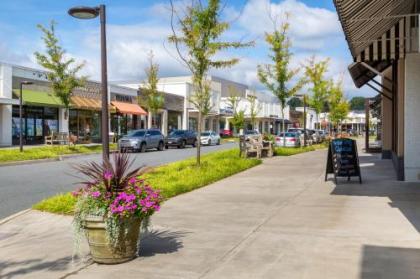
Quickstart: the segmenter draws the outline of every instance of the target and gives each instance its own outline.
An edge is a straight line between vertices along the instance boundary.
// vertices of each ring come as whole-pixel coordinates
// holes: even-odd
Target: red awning
[[[123,114],[142,115],[147,115],[147,112],[142,108],[139,105],[130,103],[126,103],[114,101],[112,101],[111,104],[116,108],[119,113]]]

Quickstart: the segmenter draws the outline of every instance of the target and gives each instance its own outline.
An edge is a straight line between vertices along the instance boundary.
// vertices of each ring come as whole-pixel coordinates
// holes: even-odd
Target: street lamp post
[[[86,7],[82,6],[76,7],[69,9],[68,13],[73,17],[80,19],[91,19],[95,18],[99,15],[100,19],[101,33],[101,86],[102,102],[101,133],[103,149],[103,160],[108,162],[109,158],[109,131],[108,100],[108,92],[107,69],[107,64],[106,41],[106,14],[105,5],[100,5],[96,7]]]
[[[33,84],[33,82],[27,81],[24,81],[20,82],[20,87],[19,106],[19,117],[20,123],[19,136],[19,140],[20,152],[23,152],[23,117],[22,113],[23,105],[23,85],[28,85]]]

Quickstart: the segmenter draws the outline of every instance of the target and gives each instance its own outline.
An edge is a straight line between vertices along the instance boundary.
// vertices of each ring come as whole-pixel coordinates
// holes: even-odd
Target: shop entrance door
[[[27,107],[26,112],[26,144],[40,144],[44,143],[43,134],[43,108],[33,107]]]

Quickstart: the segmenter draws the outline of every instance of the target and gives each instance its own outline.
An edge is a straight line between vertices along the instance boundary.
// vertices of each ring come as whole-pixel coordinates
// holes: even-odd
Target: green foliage
[[[292,99],[291,97],[287,103],[287,105],[289,105],[291,110],[296,110],[297,107],[303,107],[303,100],[302,102],[301,98],[296,97],[292,97]]]
[[[304,66],[305,71],[305,75],[308,81],[311,85],[310,90],[312,94],[309,99],[309,106],[313,108],[318,116],[322,112],[324,112],[324,106],[325,102],[328,98],[329,89],[330,81],[326,80],[324,76],[328,69],[329,59],[324,60],[317,62],[315,56],[312,56],[307,62]]]
[[[277,97],[280,102],[282,109],[282,117],[284,120],[284,109],[287,99],[293,96],[302,88],[305,83],[305,80],[301,79],[295,84],[291,86],[291,81],[298,73],[300,69],[290,69],[290,62],[292,55],[290,51],[291,43],[288,33],[289,27],[289,23],[285,23],[281,24],[280,28],[273,31],[273,33],[266,33],[265,38],[266,42],[269,44],[271,53],[269,56],[274,64],[258,65],[258,76],[261,83]]]
[[[235,87],[231,86],[229,86],[229,92],[230,96],[227,99],[229,104],[232,108],[233,113],[233,117],[230,120],[230,121],[235,129],[236,132],[239,132],[239,130],[244,128],[245,122],[245,111],[243,110],[238,110],[238,106],[241,99],[239,93]]]
[[[84,64],[80,64],[72,66],[75,62],[74,58],[67,59],[65,50],[60,46],[59,41],[55,33],[55,22],[51,21],[49,28],[47,28],[40,24],[36,26],[44,33],[42,38],[44,42],[46,50],[45,54],[36,51],[34,54],[38,63],[48,71],[47,78],[51,83],[53,93],[59,98],[66,109],[69,110],[71,99],[71,94],[74,88],[84,85],[86,79],[85,77],[79,78],[76,77],[77,73],[83,68]]]
[[[142,176],[155,188],[161,190],[164,198],[168,199],[177,195],[188,192],[207,185],[245,170],[260,164],[262,161],[258,159],[251,159],[239,158],[236,149],[223,151],[207,154],[202,157],[202,164],[198,167],[193,158],[158,167]],[[76,203],[76,199],[71,199],[71,194],[61,194],[47,199],[33,206],[34,209],[55,213],[68,214],[74,211],[74,207]],[[62,211],[59,210],[61,207]]]
[[[342,82],[341,81],[336,83],[332,82],[329,97],[330,111],[329,115],[330,121],[336,125],[340,124],[341,123],[346,119],[349,112],[350,107],[348,101],[344,98],[342,86]]]
[[[33,206],[32,208],[37,210],[50,212],[53,213],[60,214],[69,215],[74,213],[75,203],[76,205],[77,200],[71,193],[67,193],[65,194],[59,194],[49,198],[45,199],[38,203]]]
[[[61,155],[81,154],[98,153],[102,151],[102,145],[87,146],[83,145],[71,146],[71,147],[65,145],[61,146],[55,146],[35,147],[31,147],[25,148],[23,152],[20,152],[19,149],[0,149],[0,163],[4,163],[11,162],[31,160],[57,158]],[[116,144],[110,144],[110,148],[116,150]]]
[[[145,86],[139,91],[143,94],[140,95],[139,102],[140,104],[145,106],[149,112],[151,112],[152,116],[158,112],[158,110],[162,108],[164,104],[164,98],[163,93],[158,90],[157,87],[159,80],[158,76],[159,72],[159,65],[153,61],[154,57],[153,52],[150,52],[149,57],[149,64],[145,71],[146,76],[147,80],[146,79]]]
[[[303,147],[276,147],[274,151],[274,155],[277,156],[290,156],[302,153],[313,151],[320,149],[324,149],[328,147],[328,144],[322,143],[324,144],[319,144]]]
[[[363,97],[353,97],[350,101],[350,109],[352,110],[361,111],[365,109],[365,98]]]
[[[184,13],[181,15],[176,11],[172,0],[171,1],[172,13],[171,20],[173,35],[169,37],[169,41],[175,44],[179,57],[192,74],[193,92],[189,100],[198,111],[198,134],[202,133],[202,118],[206,116],[211,110],[211,97],[210,82],[208,79],[209,70],[213,68],[228,68],[238,63],[239,59],[235,58],[222,60],[214,57],[222,51],[230,49],[236,49],[252,45],[252,43],[233,42],[223,41],[220,38],[230,27],[228,22],[224,22],[220,20],[222,7],[219,0],[209,0],[206,4],[200,1],[196,0],[191,1],[191,4],[184,9]],[[200,152],[201,144],[198,140],[197,149],[197,164],[200,164]],[[177,23],[179,28],[178,34],[174,25],[174,17],[178,19]]]
[[[255,127],[256,119],[261,110],[261,106],[258,102],[258,98],[254,95],[248,95],[247,98],[250,104],[250,119],[253,130]]]

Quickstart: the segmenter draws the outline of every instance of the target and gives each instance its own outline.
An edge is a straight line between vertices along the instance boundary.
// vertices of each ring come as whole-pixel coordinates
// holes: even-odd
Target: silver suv
[[[129,150],[133,151],[137,151],[144,152],[148,149],[155,148],[160,151],[164,150],[164,137],[160,131],[155,129],[144,129],[140,130],[134,130],[130,132],[125,136],[121,138],[118,142],[118,147],[121,153]]]

